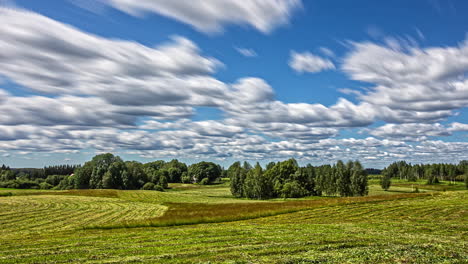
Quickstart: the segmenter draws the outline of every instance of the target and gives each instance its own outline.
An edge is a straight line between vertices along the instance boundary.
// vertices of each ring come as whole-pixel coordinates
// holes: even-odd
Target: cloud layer
[[[339,66],[329,59],[308,53],[291,53],[290,67],[299,72],[316,72],[333,69],[342,70],[349,78],[366,84],[366,90],[350,90],[357,98],[338,98],[334,104],[324,105],[317,102],[287,103],[277,99],[274,88],[264,79],[250,76],[241,76],[233,82],[225,82],[216,78],[216,72],[225,65],[217,59],[206,55],[198,45],[185,37],[174,36],[152,48],[133,41],[106,38],[88,33],[36,13],[23,10],[0,8],[0,77],[21,87],[23,93],[14,93],[0,82],[0,151],[8,155],[19,155],[29,153],[78,153],[84,150],[111,151],[136,155],[146,158],[166,158],[276,160],[292,157],[317,163],[331,162],[337,159],[361,159],[377,166],[399,159],[428,162],[437,157],[448,162],[468,158],[468,142],[443,142],[443,138],[468,131],[468,125],[456,122],[447,124],[446,119],[468,105],[468,41],[453,47],[420,48],[396,41],[383,44],[367,42],[353,43]],[[277,1],[273,11],[266,12],[272,1],[248,1],[253,7],[247,11],[235,9],[242,5],[232,1],[206,1],[211,5],[189,12],[187,4],[165,1],[139,1],[109,0],[109,4],[131,14],[150,12],[161,13],[187,23],[204,32],[220,31],[226,24],[248,24],[266,33],[287,21],[292,11],[300,5],[300,1]],[[204,17],[209,10],[217,10],[221,2],[233,8],[221,8],[238,13],[266,11],[255,22],[248,16]],[[216,120],[197,120],[193,118],[202,106],[221,112]],[[321,51],[328,56],[334,55],[332,51]],[[360,134],[345,135],[357,129]]]
[[[272,1],[258,0],[245,0],[241,1],[231,0],[205,0],[201,3],[197,3],[190,1],[143,0],[136,1],[128,0],[101,0],[105,3],[115,8],[134,16],[141,16],[150,13],[156,13],[179,21],[190,25],[201,32],[211,33],[223,31],[224,26],[230,24],[247,25],[252,27],[263,33],[269,33],[278,26],[288,23],[292,13],[302,6],[301,0],[276,0]]]

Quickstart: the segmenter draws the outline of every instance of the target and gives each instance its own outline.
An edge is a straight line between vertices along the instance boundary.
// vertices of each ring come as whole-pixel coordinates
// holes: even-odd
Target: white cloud
[[[468,124],[458,123],[459,122],[455,122],[451,124],[449,128],[449,131],[458,132],[468,132]]]
[[[421,49],[407,44],[396,41],[390,47],[367,42],[353,44],[354,48],[344,59],[343,69],[352,79],[373,84],[367,93],[363,93],[358,99],[374,104],[379,113],[379,117],[388,122],[432,122],[439,121],[453,114],[453,110],[468,106],[468,81],[466,73],[468,72],[468,42],[466,41],[455,47],[438,47]]]
[[[369,134],[379,137],[384,138],[393,138],[401,140],[413,141],[414,140],[418,141],[427,140],[428,137],[451,136],[450,130],[438,123],[432,124],[425,124],[413,123],[411,124],[387,124],[377,128],[370,130]]]
[[[0,89],[0,149],[9,153],[76,153],[85,150],[128,152],[145,157],[167,158],[277,160],[293,157],[318,163],[332,162],[338,159],[362,159],[385,165],[394,160],[403,158],[415,161],[429,161],[437,155],[448,161],[467,158],[467,142],[445,142],[430,139],[468,131],[467,125],[459,123],[444,125],[435,122],[452,115],[455,110],[467,105],[466,54],[466,42],[454,47],[420,49],[393,42],[392,48],[369,43],[357,43],[345,59],[343,69],[354,79],[371,83],[370,89],[343,90],[358,97],[357,103],[341,98],[331,105],[310,102],[288,103],[276,99],[274,89],[263,79],[252,77],[242,77],[231,83],[220,81],[213,76],[222,65],[219,61],[203,54],[197,45],[186,38],[174,37],[168,42],[151,47],[127,40],[108,39],[83,32],[75,28],[31,12],[0,8],[0,50],[0,75],[38,94],[14,95]],[[365,139],[337,138],[346,129],[366,127],[378,120],[394,123],[363,131]],[[213,120],[191,120],[199,107],[209,107],[221,113]],[[297,66],[304,72],[331,69],[336,66],[322,61],[322,66],[310,63],[305,59]]]
[[[0,73],[21,85],[38,92],[52,94],[74,94],[99,96],[114,104],[131,105],[155,105],[163,103],[170,104],[183,102],[194,105],[213,104],[214,97],[225,92],[224,84],[208,76],[222,64],[216,59],[200,55],[198,47],[192,42],[182,37],[173,37],[171,42],[152,48],[130,41],[107,39],[80,31],[72,27],[31,12],[0,8],[0,36],[0,49],[4,52],[0,53]]]
[[[241,48],[236,47],[235,49],[242,55],[246,57],[257,57],[257,54],[253,49]]]
[[[290,55],[289,66],[297,72],[302,73],[307,72],[311,73],[315,73],[320,72],[326,70],[332,70],[336,68],[332,61],[312,54],[309,52],[297,53],[299,52],[292,51]]]
[[[280,25],[287,24],[293,12],[302,6],[301,0],[245,0],[241,1],[233,0],[209,0],[187,1],[171,0],[173,1],[161,0],[104,0],[104,2],[113,7],[134,16],[141,16],[147,13],[154,13],[168,17],[190,25],[199,31],[210,33],[223,31],[224,27],[229,24],[248,25],[264,33],[268,33]]]
[[[325,47],[320,47],[319,50],[323,55],[330,57],[333,57],[331,58],[335,57],[335,53],[330,49]]]

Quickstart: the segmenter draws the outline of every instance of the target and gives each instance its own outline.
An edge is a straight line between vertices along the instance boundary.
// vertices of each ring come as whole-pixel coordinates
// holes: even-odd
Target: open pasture
[[[370,196],[345,198],[325,197],[263,201],[230,198],[227,185],[201,186],[175,184],[169,192],[102,190],[42,191],[28,190],[1,190],[0,192],[12,192],[12,196],[0,197],[0,222],[2,241],[0,248],[0,263],[239,263],[466,263],[468,259],[468,191],[452,191],[442,192],[420,188],[421,193],[410,193],[409,186],[401,186],[399,191],[382,193],[372,184]]]

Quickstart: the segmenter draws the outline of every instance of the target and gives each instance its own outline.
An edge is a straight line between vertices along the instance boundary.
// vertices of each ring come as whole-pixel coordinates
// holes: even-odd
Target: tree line
[[[81,165],[70,165],[61,165],[49,166],[42,168],[11,168],[3,164],[0,168],[0,187],[6,188],[29,189],[34,189],[45,188],[52,184],[55,186],[60,180],[73,173]]]
[[[0,188],[35,189],[141,189],[162,191],[167,188],[169,183],[186,183],[209,184],[219,182],[222,177],[230,177],[230,188],[233,196],[254,199],[282,198],[326,195],[331,196],[363,196],[368,194],[367,172],[379,173],[378,169],[364,169],[358,161],[350,161],[346,163],[340,161],[332,165],[313,166],[309,164],[302,167],[293,159],[277,162],[269,162],[264,169],[258,162],[254,167],[247,162],[235,162],[226,170],[217,164],[204,161],[189,165],[174,159],[168,162],[161,160],[145,163],[134,161],[124,161],[119,157],[108,153],[95,156],[83,165],[64,165],[50,166],[39,169],[30,168],[14,169],[4,165],[0,169]],[[427,184],[436,184],[441,180],[460,181],[464,180],[468,189],[468,161],[464,160],[456,164],[413,164],[402,161],[394,162],[382,170],[381,183],[382,188],[386,190],[390,188],[392,178],[405,179],[409,181],[426,180]]]
[[[391,185],[391,179],[399,179],[414,182],[422,179],[426,180],[426,184],[436,184],[442,180],[454,182],[457,181],[465,181],[466,186],[468,189],[468,160],[464,160],[456,164],[441,163],[427,164],[417,164],[413,165],[404,161],[398,161],[391,164],[382,170],[381,185],[384,190],[388,190]]]
[[[7,188],[32,189],[127,189],[163,190],[168,188],[168,183],[189,183],[210,184],[219,180],[222,174],[223,170],[219,165],[211,162],[200,162],[187,166],[186,164],[175,159],[168,162],[160,160],[143,164],[136,161],[124,161],[118,156],[109,153],[97,155],[87,162],[82,166],[64,165],[46,167],[42,169],[10,169],[4,165],[0,171],[0,187]]]
[[[290,159],[285,161],[275,163],[271,161],[264,170],[258,163],[253,167],[247,162],[242,163],[238,162],[231,165],[227,171],[227,175],[231,180],[231,191],[234,196],[239,197],[244,197],[252,199],[287,198],[295,198],[309,196],[319,196],[324,195],[333,196],[337,195],[342,196],[364,196],[368,194],[368,188],[367,173],[358,161],[350,161],[345,164],[342,160],[333,165],[324,165],[315,167],[309,164],[304,167],[300,167],[295,159]]]

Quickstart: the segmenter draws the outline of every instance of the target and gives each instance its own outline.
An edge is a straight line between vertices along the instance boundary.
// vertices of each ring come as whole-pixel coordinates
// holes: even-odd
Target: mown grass
[[[41,191],[33,190],[0,190],[0,192],[11,192],[14,196],[0,197],[0,263],[468,263],[468,249],[468,191],[441,191],[420,188],[421,193],[411,193],[411,186],[394,186],[400,191],[388,192],[381,191],[372,183],[371,196],[347,198],[328,197],[266,201],[252,201],[230,197],[227,185],[207,186],[172,185],[173,189],[167,192],[102,190]]]
[[[405,194],[395,195],[390,197],[386,195],[382,196],[353,197],[343,198],[324,198],[313,200],[279,201],[263,202],[241,203],[216,204],[196,203],[170,203],[166,204],[169,208],[163,216],[146,219],[126,221],[102,225],[94,225],[84,228],[97,229],[130,228],[141,227],[155,227],[210,223],[228,222],[251,219],[290,213],[321,207],[328,207],[334,205],[345,204],[378,202],[388,200],[405,199],[428,195],[429,194]]]

